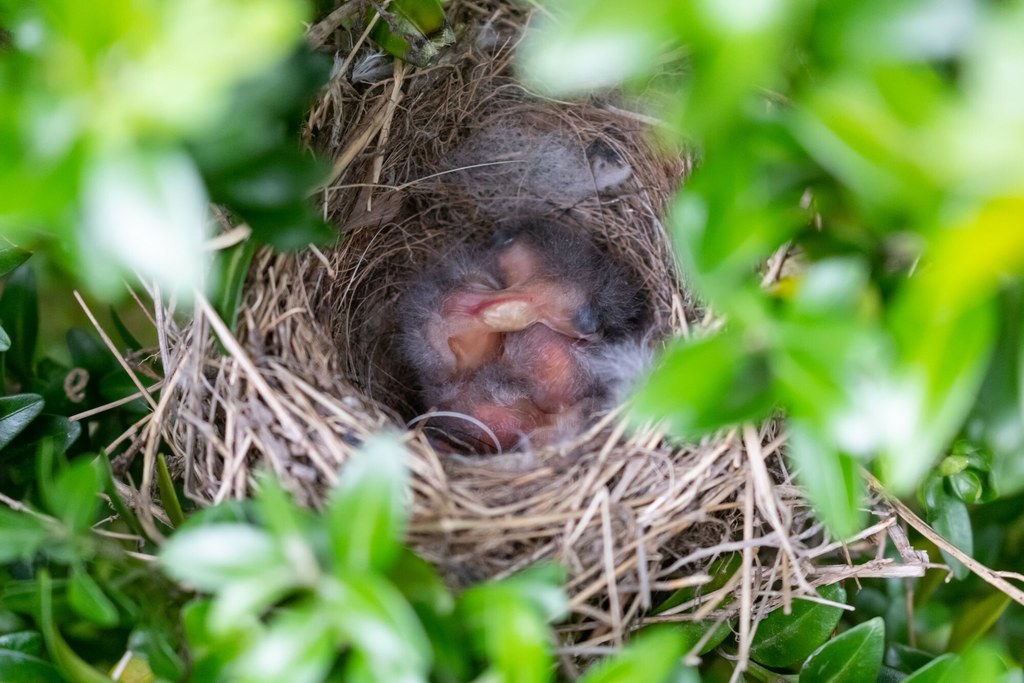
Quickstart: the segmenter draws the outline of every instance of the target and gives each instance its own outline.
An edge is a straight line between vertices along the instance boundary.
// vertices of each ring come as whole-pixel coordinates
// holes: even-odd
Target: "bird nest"
[[[920,558],[907,550],[902,566],[879,559],[856,565],[836,551],[876,543],[895,527],[892,512],[877,506],[878,523],[845,546],[829,542],[792,479],[781,453],[785,438],[779,421],[751,425],[695,443],[673,442],[656,425],[628,428],[621,407],[596,416],[572,439],[502,455],[468,456],[438,450],[419,424],[405,427],[420,411],[409,369],[396,352],[396,302],[419,271],[458,245],[481,244],[510,213],[543,216],[585,227],[598,247],[636,273],[651,310],[651,339],[701,333],[700,312],[683,285],[662,219],[667,203],[691,168],[686,157],[653,146],[647,119],[613,96],[561,103],[532,95],[514,79],[512,56],[525,17],[513,5],[453,2],[447,11],[460,30],[458,45],[435,66],[418,69],[385,59],[354,39],[341,70],[310,112],[310,142],[334,162],[332,181],[321,197],[325,214],[339,229],[338,246],[285,254],[257,252],[247,283],[234,335],[203,301],[186,324],[165,313],[159,317],[167,383],[158,424],[189,496],[206,504],[248,496],[256,470],[270,468],[303,504],[317,508],[344,464],[370,436],[385,429],[403,432],[411,471],[409,543],[457,584],[507,575],[539,560],[556,560],[567,568],[573,615],[562,627],[565,651],[579,654],[618,644],[632,628],[651,621],[738,620],[741,648],[748,647],[756,618],[794,596],[854,575],[919,573]],[[700,591],[715,560],[731,554],[742,558],[740,571],[715,590]],[[688,600],[656,615],[653,609],[671,590],[696,587]]]

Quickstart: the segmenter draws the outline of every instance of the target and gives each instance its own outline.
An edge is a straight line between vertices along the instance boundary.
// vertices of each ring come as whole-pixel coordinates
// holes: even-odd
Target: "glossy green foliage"
[[[801,668],[800,677],[801,683],[875,683],[881,668],[885,637],[884,621],[880,618],[876,618],[857,626],[828,641],[811,654]]]
[[[969,422],[992,453],[991,470],[1016,473],[1004,490],[1019,486],[1021,469],[1010,445],[1021,442],[1022,397],[1020,378],[1021,275],[1024,271],[1024,174],[1014,160],[1024,148],[1024,108],[1006,99],[1000,64],[1021,58],[1020,44],[1009,37],[1024,24],[1021,4],[895,5],[873,2],[760,2],[755,9],[738,3],[644,2],[627,7],[609,0],[572,0],[535,27],[520,65],[533,86],[555,94],[621,86],[641,90],[665,123],[661,134],[690,147],[700,162],[674,203],[671,219],[678,255],[692,285],[727,322],[721,331],[671,345],[636,400],[637,419],[660,418],[675,434],[690,438],[784,408],[794,425],[793,458],[812,501],[835,534],[846,536],[862,525],[864,489],[856,470],[869,463],[884,482],[903,495],[912,490]],[[796,248],[801,264],[773,287],[761,288],[755,272],[784,245]],[[951,495],[969,504],[983,500],[995,490],[976,469],[950,476]]]
[[[553,639],[548,623],[565,617],[569,605],[562,588],[565,573],[553,566],[538,566],[501,581],[476,584],[457,597],[448,592],[435,570],[400,545],[406,514],[402,500],[407,482],[403,449],[396,437],[382,436],[367,443],[362,453],[345,467],[324,515],[316,517],[296,507],[274,478],[263,477],[256,505],[258,523],[208,510],[175,533],[160,552],[161,564],[171,576],[210,595],[192,601],[183,614],[187,639],[194,658],[194,677],[206,681],[323,681],[334,671],[347,681],[497,680],[530,683],[554,679]],[[591,674],[594,681],[630,681],[641,661],[663,681],[677,671],[683,644],[678,632],[661,631],[642,640]]]
[[[759,624],[750,653],[752,659],[761,664],[773,667],[786,667],[802,661],[829,638],[839,621],[842,611],[839,607],[803,600],[794,600],[789,615],[781,609],[774,610]],[[845,602],[845,590],[834,584],[820,588],[818,592],[821,597],[834,602]]]
[[[255,0],[251,2],[188,0],[183,2],[122,0],[107,4],[102,13],[88,13],[71,0],[47,0],[35,3],[5,3],[0,15],[0,26],[8,40],[0,56],[0,89],[5,93],[0,123],[0,234],[23,245],[61,243],[52,255],[104,297],[121,296],[123,278],[137,274],[154,279],[168,291],[184,294],[204,285],[209,258],[203,244],[210,232],[208,202],[218,201],[249,224],[260,242],[288,248],[330,238],[332,233],[305,202],[308,194],[323,178],[325,168],[296,147],[297,119],[312,91],[326,80],[327,61],[299,47],[307,9],[304,0]],[[4,246],[0,256],[0,274],[18,259],[18,253]]]

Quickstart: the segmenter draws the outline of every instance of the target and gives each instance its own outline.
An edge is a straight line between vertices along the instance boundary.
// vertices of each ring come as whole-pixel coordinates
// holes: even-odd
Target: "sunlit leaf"
[[[864,518],[861,508],[866,498],[866,485],[859,471],[860,465],[854,459],[831,446],[828,441],[816,436],[814,431],[806,425],[794,420],[790,424],[788,453],[796,467],[797,480],[814,506],[817,513],[837,538],[847,538],[860,529]]]
[[[188,527],[178,530],[161,549],[160,558],[161,564],[172,577],[204,590],[216,591],[240,579],[255,578],[286,565],[285,557],[281,548],[269,534],[249,525],[236,523],[212,523],[202,526]]]
[[[404,532],[406,513],[403,501],[408,476],[404,463],[405,449],[395,436],[387,435],[368,441],[363,450],[343,469],[340,483],[332,494],[328,509],[331,541],[337,574],[343,576],[350,571],[381,570],[390,565],[398,551]]]
[[[680,664],[684,651],[684,643],[680,633],[676,629],[664,628],[648,629],[635,638],[620,652],[592,667],[585,676],[579,679],[580,683],[631,683],[642,680],[649,683],[670,682],[698,683],[700,679],[696,672],[689,669],[683,670]]]
[[[521,69],[526,79],[534,86],[550,92],[571,93],[614,86],[632,77],[647,73],[664,50],[664,43],[673,38],[673,24],[670,4],[655,0],[643,0],[632,5],[630,12],[622,12],[619,4],[608,0],[576,0],[569,4],[570,11],[556,20],[544,21],[529,35],[523,52]]]
[[[779,667],[792,665],[802,661],[807,657],[829,637],[838,623],[843,611],[839,608],[819,603],[794,599],[790,614],[786,615],[781,607],[769,614],[758,626],[750,652],[751,658],[764,665]],[[845,590],[836,583],[821,587],[817,592],[823,598],[836,602],[845,602]]]
[[[247,683],[275,683],[282,681],[301,683],[316,683],[323,680],[334,661],[336,654],[332,640],[329,621],[315,603],[306,602],[295,607],[280,611],[272,618],[264,635],[253,643],[234,663],[232,680]]]
[[[714,336],[675,344],[663,353],[656,368],[636,395],[633,418],[664,420],[674,434],[688,438],[728,425],[764,417],[771,409],[770,377],[765,358],[755,350],[747,348],[740,334],[728,331]]]
[[[432,658],[429,640],[411,607],[393,586],[372,574],[350,574],[343,579],[327,578],[320,584],[318,592],[320,600],[326,601],[333,625],[350,645],[360,652],[373,672],[376,680],[409,683],[422,680],[428,671]]]
[[[881,617],[877,617],[856,626],[825,643],[808,657],[801,670],[799,679],[803,683],[874,683],[880,671],[885,639],[885,624]]]

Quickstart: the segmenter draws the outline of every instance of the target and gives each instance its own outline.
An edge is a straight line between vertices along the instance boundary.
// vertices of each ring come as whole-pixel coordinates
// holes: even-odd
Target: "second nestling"
[[[401,298],[398,311],[402,326],[400,349],[416,373],[425,409],[433,411],[417,419],[426,419],[435,443],[452,450],[489,453],[554,443],[578,434],[592,416],[617,404],[648,362],[649,309],[634,276],[594,245],[581,230],[546,220],[527,220],[498,230],[487,247],[455,251],[420,275]]]

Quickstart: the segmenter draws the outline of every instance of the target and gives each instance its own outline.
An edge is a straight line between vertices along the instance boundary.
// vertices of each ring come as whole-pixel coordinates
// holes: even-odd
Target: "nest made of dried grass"
[[[545,213],[586,226],[598,244],[642,276],[659,337],[690,333],[698,313],[677,272],[670,239],[661,221],[667,202],[689,170],[689,160],[654,148],[646,120],[610,97],[561,103],[531,95],[514,78],[511,58],[526,17],[512,3],[454,1],[448,9],[461,37],[455,50],[435,66],[421,70],[390,62],[382,75],[378,57],[359,39],[308,119],[310,140],[335,162],[332,182],[322,195],[324,212],[342,234],[339,246],[290,254],[260,252],[252,267],[234,336],[201,299],[193,319],[182,324],[162,310],[159,320],[166,381],[155,423],[171,448],[188,495],[204,504],[248,496],[255,470],[269,467],[305,505],[318,506],[343,465],[365,439],[383,429],[402,430],[417,410],[408,371],[394,355],[395,302],[411,275],[455,244],[483,240],[509,209]],[[632,628],[651,621],[724,620],[739,615],[740,657],[743,661],[758,617],[794,595],[855,575],[920,575],[923,559],[901,543],[902,565],[881,558],[856,566],[838,551],[858,548],[829,542],[793,481],[780,453],[786,436],[776,420],[685,445],[671,441],[655,426],[629,431],[618,410],[602,417],[572,442],[503,456],[466,458],[438,452],[420,430],[405,431],[412,473],[410,543],[457,583],[506,575],[538,560],[554,559],[568,567],[573,616],[562,628],[565,653],[590,654],[620,643]],[[632,176],[612,193],[537,192],[549,182],[529,180],[531,158],[515,172],[487,160],[487,135],[510,129],[526,131],[526,150],[543,137],[579,159],[596,140],[630,165]],[[661,593],[703,583],[709,563],[726,553],[741,553],[742,569],[724,586],[655,616],[649,611]],[[879,505],[877,523],[858,537],[870,546],[897,530],[892,512]]]

